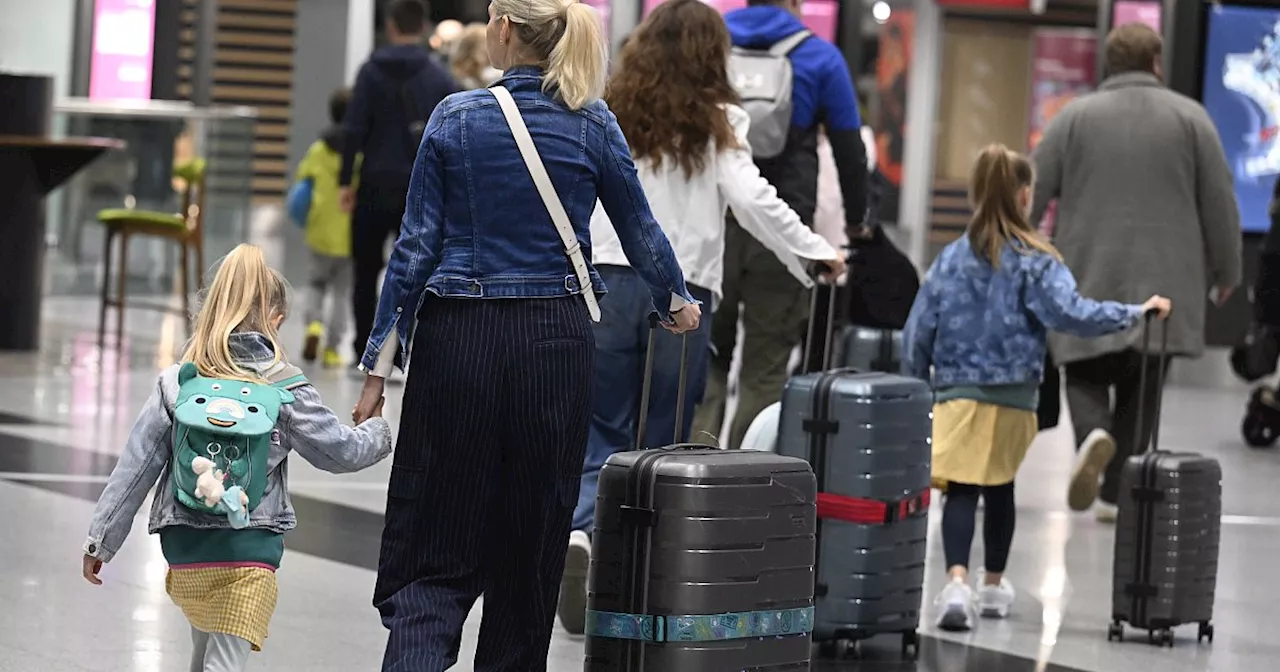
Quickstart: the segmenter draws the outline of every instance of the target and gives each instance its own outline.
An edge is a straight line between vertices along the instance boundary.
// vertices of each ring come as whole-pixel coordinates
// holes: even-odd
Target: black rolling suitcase
[[[725,672],[809,669],[813,620],[816,483],[807,461],[756,451],[723,451],[709,446],[679,443],[673,446],[615,454],[605,463],[600,476],[588,587],[585,670],[600,672]],[[636,446],[642,446],[652,369],[653,335],[651,331]],[[685,376],[682,368],[678,405],[683,408]]]
[[[1150,643],[1173,646],[1173,628],[1186,624],[1199,624],[1198,640],[1213,639],[1212,617],[1219,552],[1221,516],[1221,467],[1215,459],[1193,453],[1175,453],[1158,449],[1160,408],[1164,376],[1167,339],[1167,324],[1162,327],[1161,360],[1157,375],[1158,391],[1150,451],[1131,456],[1123,466],[1113,569],[1113,620],[1108,632],[1108,640],[1123,640],[1125,623],[1147,632]],[[1150,353],[1151,316],[1144,323],[1144,352]],[[1148,359],[1144,357],[1140,375],[1140,387],[1146,390]],[[1137,438],[1143,435],[1143,411],[1139,408]]]

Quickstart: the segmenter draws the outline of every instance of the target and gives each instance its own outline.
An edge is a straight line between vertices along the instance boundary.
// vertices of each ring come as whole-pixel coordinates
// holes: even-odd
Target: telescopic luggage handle
[[[826,313],[825,334],[820,371],[829,370],[834,337],[836,307],[838,298],[837,283],[831,282],[830,284],[820,283],[814,287],[811,293],[809,317],[801,363],[802,370],[809,373],[808,368],[816,338],[819,295],[823,286],[829,288],[828,299]],[[811,276],[816,276],[822,269],[821,264],[811,264],[808,270]]]
[[[1157,385],[1155,401],[1154,416],[1150,444],[1143,444],[1142,439],[1144,431],[1149,365],[1151,358],[1150,339],[1151,325],[1158,313],[1157,309],[1149,309],[1144,313],[1139,385],[1137,419],[1134,440],[1135,452],[1145,453],[1149,450],[1158,450],[1159,442],[1159,432],[1164,384],[1168,358],[1168,325],[1167,318],[1161,320],[1161,344],[1158,358]]]
[[[649,315],[649,328],[641,395],[641,402],[636,433],[636,450],[643,450],[645,433],[652,389],[652,377],[654,362],[655,340],[660,320],[656,312]],[[682,433],[687,389],[688,349],[688,338],[686,333],[681,335],[681,352],[675,417],[674,442],[676,446],[681,445],[683,440]]]

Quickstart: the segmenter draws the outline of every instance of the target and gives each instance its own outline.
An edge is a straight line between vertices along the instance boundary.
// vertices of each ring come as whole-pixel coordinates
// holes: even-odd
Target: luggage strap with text
[[[668,642],[703,642],[806,634],[813,630],[814,606],[802,608],[707,615],[655,616],[588,610],[585,631],[588,636],[659,643]]]
[[[928,509],[931,497],[931,491],[926,489],[905,499],[890,502],[839,495],[831,493],[817,493],[817,515],[819,519],[834,520],[858,524],[875,525],[888,524],[903,520]]]

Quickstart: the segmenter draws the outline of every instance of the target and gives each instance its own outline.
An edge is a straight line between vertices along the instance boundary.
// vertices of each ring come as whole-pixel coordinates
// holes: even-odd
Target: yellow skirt
[[[1000,485],[1012,482],[1037,432],[1037,421],[1035,412],[989,404],[967,399],[954,399],[933,406],[932,453],[932,476],[935,487],[943,488],[949,482],[977,485]]]
[[[277,603],[277,583],[274,571],[263,567],[227,567],[210,566],[169,569],[166,579],[166,589],[172,600],[182,611],[191,625],[202,632],[233,635],[249,641],[255,651],[260,650],[267,636],[268,626]]]

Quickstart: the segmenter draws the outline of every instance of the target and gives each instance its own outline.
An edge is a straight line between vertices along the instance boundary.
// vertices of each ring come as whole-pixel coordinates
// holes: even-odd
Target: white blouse
[[[799,216],[778,197],[776,189],[762,177],[752,158],[747,139],[749,116],[741,107],[726,104],[723,108],[738,139],[738,147],[719,149],[709,142],[704,170],[688,177],[677,161],[667,160],[656,171],[649,160],[637,160],[639,176],[655,217],[672,244],[688,283],[710,290],[718,301],[722,292],[726,208],[730,208],[741,227],[773,252],[799,282],[808,287],[814,283],[806,271],[806,260],[829,260],[837,257],[836,249],[802,222]],[[598,203],[590,223],[594,265],[629,266],[613,227]]]

